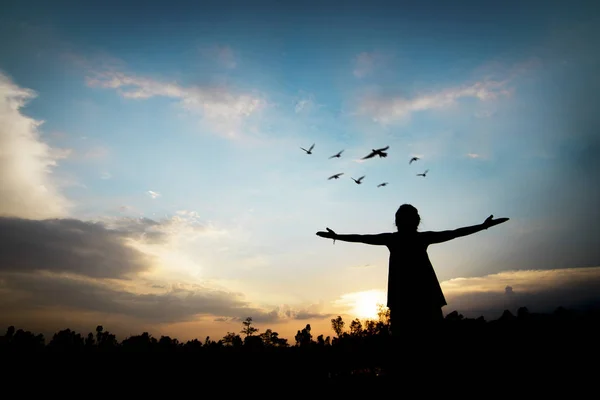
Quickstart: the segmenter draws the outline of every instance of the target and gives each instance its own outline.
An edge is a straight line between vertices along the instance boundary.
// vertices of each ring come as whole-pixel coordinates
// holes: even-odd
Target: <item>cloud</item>
[[[33,90],[22,88],[12,82],[7,76],[0,72],[0,215],[30,218],[41,218],[65,216],[69,210],[70,203],[60,192],[56,181],[52,179],[52,169],[57,165],[57,161],[67,156],[69,151],[50,147],[41,140],[39,129],[43,122],[31,118],[21,113],[21,109],[31,100],[35,98],[36,94]]]
[[[219,87],[183,86],[175,82],[167,82],[125,73],[115,68],[111,68],[104,70],[92,70],[91,75],[86,78],[87,86],[114,89],[122,96],[129,99],[141,100],[156,97],[165,97],[178,100],[180,107],[189,112],[199,114],[215,133],[231,138],[238,137],[241,133],[244,119],[258,112],[266,103],[261,97],[253,93],[237,93],[229,88]]]
[[[399,121],[408,118],[413,113],[436,109],[440,109],[454,104],[459,100],[465,98],[473,98],[483,101],[487,101],[511,94],[511,89],[507,87],[507,81],[484,80],[468,84],[449,88],[435,92],[421,93],[413,97],[391,96],[385,96],[377,94],[369,94],[360,99],[358,106],[358,114],[369,116],[375,122],[383,124],[387,124]]]
[[[167,323],[188,321],[199,315],[210,315],[234,317],[241,317],[251,314],[261,315],[265,312],[248,307],[248,303],[243,300],[241,294],[216,290],[199,285],[168,285],[166,290],[151,288],[137,292],[117,284],[94,280],[89,280],[56,274],[9,274],[3,276],[2,293],[25,293],[27,297],[22,297],[16,301],[10,301],[11,295],[2,300],[9,302],[11,308],[18,307],[22,312],[38,307],[55,308],[85,312],[97,312],[112,315],[122,315],[153,323]]]
[[[355,57],[354,62],[354,66],[353,73],[356,78],[362,78],[367,76],[373,73],[376,68],[383,62],[384,58],[382,54],[378,52],[362,52]]]
[[[315,304],[299,309],[286,304],[287,305],[275,306],[269,311],[255,312],[255,316],[252,317],[254,322],[260,323],[281,322],[291,320],[300,320],[317,319],[330,318],[331,314],[322,312],[323,304]]]
[[[467,316],[476,317],[483,314],[487,319],[497,318],[506,308],[514,312],[516,308],[524,306],[533,312],[551,312],[559,306],[577,308],[600,304],[600,267],[590,267],[588,268],[574,268],[543,270],[523,270],[507,271],[495,274],[478,277],[452,279],[440,283],[448,301],[447,311],[456,310]]]
[[[100,174],[100,179],[106,180],[111,179],[112,175],[108,172],[104,172]]]
[[[150,190],[149,189],[146,193],[153,199],[155,199],[161,196],[161,194],[157,192]]]
[[[56,219],[34,220],[18,218],[0,217],[0,272],[23,272],[43,271],[64,272],[98,278],[125,278],[150,268],[150,261],[149,257],[130,246],[127,239],[136,231],[114,230],[107,229],[102,223],[86,222],[74,219]]]
[[[149,244],[167,244],[175,242],[192,242],[201,236],[205,237],[210,235],[215,236],[228,234],[226,230],[216,228],[213,224],[204,222],[196,212],[184,210],[176,211],[176,215],[159,220],[155,220],[148,218],[132,218],[128,217],[104,218],[96,221],[112,231],[119,232],[121,235],[133,238],[142,243]]]
[[[477,159],[481,158],[481,155],[480,155],[476,153],[468,153],[465,155],[469,158],[473,159]]]
[[[192,242],[202,235],[223,234],[209,224],[201,222],[196,212],[182,210],[172,217],[157,221],[146,218],[105,218],[100,221],[83,221],[72,219],[55,219],[37,220],[0,217],[0,306],[3,322],[12,323],[5,318],[17,317],[22,321],[35,322],[35,313],[41,310],[70,311],[132,317],[148,323],[168,323],[190,321],[200,316],[222,317],[242,319],[249,315],[260,322],[279,322],[289,319],[305,319],[322,315],[314,306],[298,309],[287,306],[267,307],[252,306],[242,295],[207,283],[180,284],[148,273],[156,271],[158,266],[166,270],[166,277],[172,277],[175,266],[161,263],[160,257],[154,257],[152,252],[168,251],[171,244],[176,251],[184,239]]]
[[[1,274],[0,285],[0,309],[4,312],[17,312],[21,315],[26,315],[30,312],[38,309],[77,311],[84,313],[92,312],[113,316],[124,316],[147,323],[161,324],[193,321],[202,317],[210,317],[214,320],[227,321],[241,321],[250,315],[255,323],[276,323],[291,320],[303,320],[317,318],[327,318],[331,315],[319,313],[318,304],[298,310],[286,305],[269,309],[255,307],[244,298],[243,294],[196,284],[151,284],[134,290],[118,283],[99,280],[93,280],[53,273],[24,274],[20,273]],[[10,324],[12,321],[1,321]]]
[[[490,62],[473,71],[476,78],[469,82],[461,85],[452,85],[444,89],[419,92],[412,96],[396,95],[386,95],[373,91],[366,93],[359,97],[356,109],[356,114],[366,116],[376,122],[384,125],[406,120],[414,113],[445,108],[457,104],[460,100],[473,99],[483,102],[487,102],[501,98],[511,96],[514,92],[514,87],[510,85],[518,78],[522,77],[541,66],[540,59],[533,58],[508,66],[499,62]],[[493,116],[494,111],[479,111],[475,117],[482,118]]]

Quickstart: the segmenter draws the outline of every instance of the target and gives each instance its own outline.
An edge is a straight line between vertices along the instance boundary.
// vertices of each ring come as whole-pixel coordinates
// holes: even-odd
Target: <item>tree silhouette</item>
[[[94,336],[92,332],[90,332],[85,340],[85,347],[89,349],[89,348],[93,348],[95,345],[95,341]]]
[[[287,339],[279,338],[279,333],[275,332],[268,328],[265,332],[259,335],[266,347],[284,347],[288,346]]]
[[[341,337],[344,331],[344,326],[345,324],[341,316],[336,317],[338,318],[331,319],[332,328],[338,337],[339,338]]]
[[[48,346],[53,349],[60,350],[79,350],[83,349],[84,345],[84,339],[80,334],[70,330],[71,329],[66,329],[55,333],[53,337]]]
[[[361,336],[363,331],[362,328],[362,324],[358,318],[357,318],[353,320],[350,325],[350,334],[353,336]]]
[[[328,336],[325,338],[323,334],[322,334],[317,337],[317,344],[320,346],[330,346],[331,344],[331,340],[330,336]]]
[[[258,329],[252,326],[252,319],[251,317],[247,317],[243,322],[244,328],[240,333],[242,333],[246,335],[246,337],[251,336],[255,333],[257,333]]]
[[[298,330],[296,336],[295,335],[296,345],[299,346],[308,346],[312,343],[313,343],[312,339],[311,328],[310,324],[307,324],[305,328],[301,330],[303,331]]]
[[[385,324],[389,324],[390,316],[390,310],[382,304],[377,304],[378,311],[377,314],[380,322],[382,322]]]
[[[232,332],[228,332],[227,335],[224,336],[222,340],[224,345],[238,348],[236,347],[241,347],[243,343],[242,339],[239,335]]]

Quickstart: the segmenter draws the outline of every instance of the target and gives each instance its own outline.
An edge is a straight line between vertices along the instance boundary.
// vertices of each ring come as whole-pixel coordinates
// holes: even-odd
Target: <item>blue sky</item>
[[[598,8],[594,3],[534,2],[466,2],[450,6],[442,2],[324,2],[281,5],[273,2],[145,2],[143,6],[110,1],[101,3],[8,1],[0,18],[0,70],[2,74],[2,191],[0,215],[37,221],[43,227],[48,218],[67,218],[54,235],[79,244],[49,244],[25,229],[31,246],[53,248],[54,264],[30,261],[31,276],[6,266],[5,293],[24,291],[42,274],[67,292],[54,304],[15,301],[22,323],[45,329],[64,322],[90,330],[98,319],[112,322],[116,330],[133,326],[182,337],[224,334],[251,313],[261,326],[291,335],[308,322],[328,335],[330,315],[364,318],[385,296],[388,254],[386,249],[321,240],[313,234],[327,226],[339,232],[370,233],[393,230],[393,214],[400,204],[411,203],[421,211],[423,230],[442,230],[480,223],[490,214],[512,218],[496,229],[431,248],[429,253],[450,303],[446,310],[494,318],[507,306],[504,288],[510,285],[522,304],[539,310],[594,301],[589,284],[596,281],[598,227],[588,224],[597,217],[598,117],[593,105],[600,82],[595,75],[599,59],[593,52]],[[65,267],[60,258],[104,253],[111,247],[121,258],[129,277],[91,274],[93,262],[100,271],[106,260],[83,258],[91,266]],[[122,299],[83,306],[77,301],[81,281],[102,296]],[[127,304],[141,298],[171,305],[176,297],[179,309],[155,313]],[[390,145],[388,158],[356,162],[371,150]],[[65,233],[71,221],[85,221],[84,238],[75,239]],[[314,144],[314,154],[306,155],[300,148]],[[342,179],[327,181],[327,176],[344,171]],[[360,187],[350,179],[364,175]],[[408,160],[416,155],[422,158],[409,166]],[[189,303],[180,293],[201,301]],[[327,158],[344,149],[340,159]],[[429,169],[426,179],[415,175]]]

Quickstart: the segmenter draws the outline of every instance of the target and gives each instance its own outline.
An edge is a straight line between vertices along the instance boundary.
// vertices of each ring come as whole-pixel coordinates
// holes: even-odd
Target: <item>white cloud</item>
[[[67,157],[70,151],[52,148],[41,140],[39,129],[43,122],[31,118],[21,113],[21,109],[29,101],[36,97],[36,93],[32,90],[20,87],[12,82],[10,78],[0,72],[0,215],[28,218],[46,218],[63,216],[67,214],[70,203],[60,192],[56,181],[52,179],[52,170],[57,164],[57,160]]]
[[[100,179],[106,180],[111,179],[112,175],[108,172],[104,172],[100,174]]]
[[[481,158],[481,155],[480,155],[476,153],[467,153],[466,156],[470,158],[475,159]]]
[[[132,233],[134,232],[139,233],[139,240],[145,244],[156,244],[160,242],[161,245],[176,244],[180,244],[192,242],[201,237],[205,238],[209,236],[221,236],[227,234],[226,230],[215,227],[213,224],[202,219],[196,212],[182,210],[184,211],[177,211],[175,216],[166,216],[161,220],[155,220],[147,218],[132,218],[124,217],[108,218],[103,218],[98,221],[106,226],[110,229],[120,231]],[[125,211],[132,208],[123,206]]]
[[[511,94],[511,89],[507,87],[507,81],[484,80],[470,84],[449,88],[435,92],[417,94],[413,98],[398,96],[386,96],[375,94],[367,95],[360,99],[358,106],[358,114],[365,115],[371,117],[374,121],[383,124],[391,123],[408,118],[413,113],[442,108],[453,105],[459,100],[465,98],[473,98],[483,101],[491,100],[503,96],[507,96]]]
[[[154,97],[166,97],[179,100],[179,105],[187,111],[201,115],[204,121],[208,123],[215,133],[231,138],[238,137],[241,133],[244,118],[251,116],[261,109],[266,103],[261,97],[253,93],[237,93],[228,88],[218,87],[183,86],[175,82],[166,82],[124,73],[113,69],[101,71],[93,71],[92,75],[86,78],[87,84],[91,87],[98,87],[116,89],[121,96],[131,99],[148,99]]]
[[[149,189],[146,193],[152,198],[155,199],[161,196],[161,194],[157,192],[150,190]]]

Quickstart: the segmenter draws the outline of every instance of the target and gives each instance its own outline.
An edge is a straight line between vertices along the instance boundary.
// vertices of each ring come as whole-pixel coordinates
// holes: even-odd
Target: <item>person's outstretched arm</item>
[[[427,242],[431,244],[439,243],[476,233],[509,220],[509,218],[503,218],[493,219],[493,215],[491,215],[481,224],[464,227],[453,230],[434,232],[424,232],[423,234]]]
[[[327,227],[327,231],[320,231],[316,233],[318,236],[326,238],[348,242],[362,243],[372,245],[388,245],[391,233],[371,234],[338,234]]]

